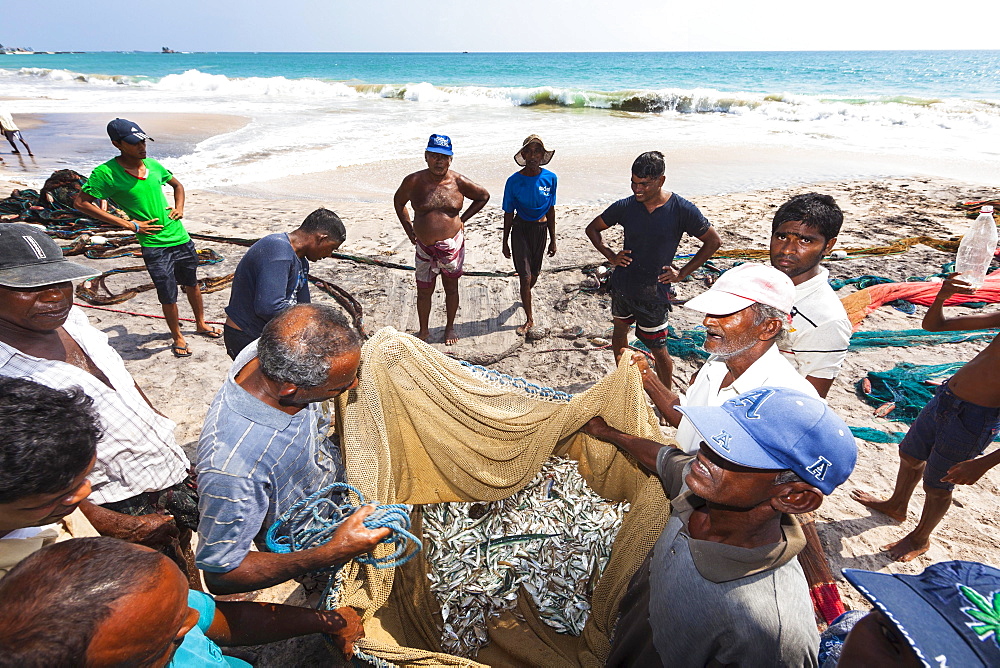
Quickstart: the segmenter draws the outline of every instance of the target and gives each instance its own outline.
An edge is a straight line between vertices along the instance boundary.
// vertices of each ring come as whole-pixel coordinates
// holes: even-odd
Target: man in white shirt
[[[779,207],[773,219],[770,246],[770,261],[773,266],[787,275],[796,287],[791,328],[779,345],[781,352],[816,389],[820,396],[825,398],[847,355],[852,327],[842,303],[829,284],[829,272],[819,263],[834,247],[843,222],[843,213],[832,197],[817,193],[806,193],[794,197]]]
[[[153,409],[126,369],[120,356],[112,349],[105,334],[89,325],[81,310],[73,306],[73,281],[96,274],[93,270],[65,259],[58,245],[37,227],[18,223],[0,225],[0,376],[27,378],[57,390],[78,386],[93,400],[103,428],[94,469],[89,478],[93,489],[80,508],[100,534],[160,548],[180,562],[178,536],[182,545],[197,526],[197,499],[188,472],[191,464],[173,437],[174,423]]]
[[[719,406],[735,396],[761,386],[785,387],[818,397],[816,390],[779,352],[775,344],[787,324],[795,293],[791,279],[773,267],[748,262],[733,268],[722,275],[712,288],[687,302],[686,307],[706,314],[704,322],[707,332],[705,349],[711,355],[684,396],[679,395],[666,388],[655,374],[648,374],[644,358],[638,356],[633,358],[640,365],[645,389],[668,423],[677,428],[676,440],[679,448],[690,454],[697,452],[701,439],[692,424],[677,410],[677,406]]]

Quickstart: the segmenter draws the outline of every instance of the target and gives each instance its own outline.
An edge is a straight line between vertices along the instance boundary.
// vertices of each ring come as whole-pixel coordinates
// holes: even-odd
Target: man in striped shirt
[[[389,533],[388,529],[369,530],[361,522],[374,508],[365,506],[346,520],[326,545],[285,554],[250,550],[253,543],[265,550],[264,535],[276,520],[296,502],[345,477],[339,446],[328,437],[331,421],[323,403],[355,387],[360,359],[360,338],[339,310],[323,304],[299,304],[281,312],[265,326],[261,338],[247,346],[237,357],[207,414],[198,447],[197,458],[201,514],[197,562],[212,593],[229,594],[266,588],[315,570],[327,568],[369,551]]]

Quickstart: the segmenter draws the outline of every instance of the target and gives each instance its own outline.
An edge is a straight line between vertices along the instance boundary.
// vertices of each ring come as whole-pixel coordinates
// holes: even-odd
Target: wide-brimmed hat
[[[514,155],[514,159],[517,164],[522,167],[526,165],[525,161],[522,154],[523,150],[531,143],[536,143],[540,145],[544,153],[543,158],[540,163],[540,165],[545,165],[550,162],[556,150],[548,150],[545,148],[543,140],[537,134],[532,134],[523,141],[522,148]]]
[[[0,286],[17,289],[37,287],[92,277],[101,273],[83,265],[71,262],[65,258],[61,249],[46,233],[33,225],[21,223],[2,223],[0,227]]]
[[[722,274],[709,290],[685,302],[685,307],[712,315],[728,315],[741,310],[755,303],[770,305],[787,314],[791,312],[795,298],[795,286],[788,276],[771,266],[755,263],[747,263],[735,267]]]

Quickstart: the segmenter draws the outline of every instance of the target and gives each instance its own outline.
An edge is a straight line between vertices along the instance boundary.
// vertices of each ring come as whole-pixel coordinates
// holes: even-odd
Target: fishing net
[[[655,543],[670,513],[658,479],[643,472],[636,463],[614,446],[578,432],[592,416],[601,415],[612,427],[661,442],[665,440],[653,411],[648,405],[637,369],[625,363],[589,390],[570,398],[494,372],[470,369],[413,337],[385,327],[363,345],[359,387],[338,399],[338,423],[349,483],[380,503],[436,504],[450,502],[492,502],[507,498],[530,484],[553,454],[577,461],[579,473],[593,491],[608,501],[630,501],[605,569],[594,585],[590,613],[579,638],[558,634],[541,620],[529,596],[520,590],[515,608],[490,621],[488,628],[490,643],[478,657],[492,665],[598,666],[604,663],[619,602],[632,575]],[[337,605],[350,605],[362,610],[367,637],[358,644],[362,654],[403,665],[478,665],[470,660],[441,653],[441,610],[429,586],[427,562],[419,555],[400,568],[381,570],[352,561],[339,570]],[[423,531],[419,508],[415,510],[414,532]],[[378,546],[377,556],[389,546]]]
[[[957,371],[965,363],[954,363],[934,365],[920,365],[904,362],[887,371],[870,372],[857,383],[857,389],[866,402],[880,409],[878,414],[881,418],[891,415],[891,419],[911,424],[920,412],[933,396],[938,386]]]
[[[944,343],[956,343],[991,339],[996,336],[999,330],[975,330],[937,333],[922,329],[911,329],[909,330],[893,330],[859,331],[852,334],[850,341],[850,350],[878,347],[898,347],[938,345]]]
[[[876,284],[841,298],[842,303],[853,326],[857,329],[865,317],[884,304],[901,300],[928,307],[934,301],[941,287],[941,283],[927,282],[896,283]],[[982,287],[972,295],[954,295],[945,302],[946,306],[1000,302],[1000,269],[987,276]]]

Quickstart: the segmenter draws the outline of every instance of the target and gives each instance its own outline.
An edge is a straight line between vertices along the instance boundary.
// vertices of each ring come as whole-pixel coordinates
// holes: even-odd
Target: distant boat
[[[165,47],[162,47],[161,53],[168,54],[170,54],[179,53],[174,50],[164,46]]]

